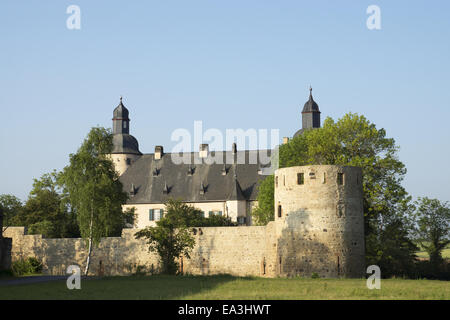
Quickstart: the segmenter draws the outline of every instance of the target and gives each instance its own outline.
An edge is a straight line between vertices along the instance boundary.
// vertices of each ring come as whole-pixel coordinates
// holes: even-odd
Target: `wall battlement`
[[[225,273],[241,276],[253,275],[266,277],[287,276],[311,276],[314,272],[323,277],[363,277],[365,268],[362,193],[362,177],[360,168],[343,166],[303,166],[279,169],[275,172],[275,220],[264,226],[212,227],[192,228],[196,243],[190,259],[180,258],[180,268],[183,272],[193,274],[221,274]],[[49,274],[64,274],[68,266],[75,264],[84,267],[87,254],[86,242],[81,239],[46,239],[39,235],[27,235],[24,227],[8,227],[4,235],[13,239],[12,252],[12,260],[33,256],[42,261],[44,267],[43,272]],[[124,229],[121,237],[102,239],[98,248],[94,248],[91,258],[91,274],[122,275],[134,273],[139,266],[144,266],[147,271],[159,269],[159,257],[154,253],[149,252],[145,240],[133,238],[138,229]]]

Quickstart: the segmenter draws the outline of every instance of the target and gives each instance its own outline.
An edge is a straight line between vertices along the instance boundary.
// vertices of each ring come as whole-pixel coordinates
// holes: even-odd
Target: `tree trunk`
[[[92,250],[92,237],[93,219],[93,205],[91,202],[91,212],[90,227],[89,246],[88,250],[88,254],[85,271],[85,276],[89,275],[88,274],[90,263],[90,258]],[[92,201],[93,203],[93,200]]]

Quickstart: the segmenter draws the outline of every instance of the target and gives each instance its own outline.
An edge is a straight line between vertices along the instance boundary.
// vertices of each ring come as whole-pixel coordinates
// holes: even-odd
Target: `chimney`
[[[283,137],[283,144],[287,144],[289,142],[289,138],[287,137]]]
[[[155,152],[154,154],[155,160],[160,160],[163,155],[163,146],[155,146]]]
[[[209,148],[208,144],[200,144],[199,151],[199,158],[206,158],[208,155]]]

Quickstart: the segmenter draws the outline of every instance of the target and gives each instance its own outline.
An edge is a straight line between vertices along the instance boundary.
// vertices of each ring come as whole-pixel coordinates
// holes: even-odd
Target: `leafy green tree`
[[[40,234],[45,238],[54,238],[56,233],[55,226],[53,223],[47,220],[42,220],[44,221],[37,222],[32,224],[28,226],[28,233],[31,234]]]
[[[406,277],[413,276],[415,271],[415,261],[416,257],[415,253],[419,249],[411,239],[409,227],[400,220],[389,222],[379,235],[371,233],[366,236],[366,241],[370,240],[373,246],[377,248],[376,255],[369,256],[366,262],[369,265],[375,264],[379,266],[382,272],[382,276],[385,278],[389,278],[393,276],[401,276]]]
[[[227,216],[217,215],[213,215],[206,218],[207,217],[202,217],[198,224],[193,224],[189,226],[196,227],[208,227],[229,226],[237,226],[236,222],[231,221],[231,218]]]
[[[195,240],[190,233],[189,227],[233,226],[237,225],[228,217],[215,215],[208,218],[203,217],[202,211],[179,200],[170,199],[165,203],[166,211],[163,218],[156,222],[156,227],[148,227],[135,233],[135,238],[146,238],[149,245],[149,250],[153,252],[157,252],[161,258],[163,273],[172,274],[176,273],[178,266],[176,259],[182,255],[189,259],[190,252],[195,244]]]
[[[142,238],[146,238],[150,251],[158,253],[161,259],[162,269],[162,273],[167,274],[174,274],[177,272],[178,264],[176,260],[179,256],[183,255],[190,259],[190,253],[195,244],[195,240],[188,228],[190,225],[195,224],[202,219],[201,215],[201,211],[179,201],[170,199],[165,205],[167,211],[162,219],[156,222],[157,227],[148,227],[139,231],[134,235],[137,239]]]
[[[39,233],[48,238],[75,237],[79,236],[74,215],[67,206],[61,189],[57,182],[58,173],[54,170],[53,172],[42,175],[40,179],[34,179],[33,187],[24,206],[14,218],[15,225],[20,225],[28,227],[28,233],[33,234]]]
[[[366,244],[366,254],[369,261],[376,263],[385,247],[380,246],[382,234],[387,230],[399,225],[398,221],[402,222],[404,227],[409,226],[407,215],[411,199],[401,184],[406,172],[405,166],[398,158],[398,147],[393,138],[387,138],[385,129],[378,129],[363,116],[358,114],[348,113],[336,122],[330,118],[325,119],[322,128],[307,130],[301,135],[294,138],[286,144],[280,146],[280,167],[285,167],[307,165],[347,165],[361,167],[363,172],[364,205]],[[401,259],[412,256],[411,246],[402,246],[403,252],[393,259]],[[265,191],[267,198],[269,192]]]
[[[137,217],[136,208],[134,207],[130,207],[132,208],[128,208],[125,210],[123,212],[124,223],[123,228],[131,228],[136,227],[136,223]]]
[[[0,196],[0,209],[2,209],[3,213],[3,225],[6,229],[9,225],[10,226],[16,225],[15,217],[19,214],[22,209],[22,202],[16,196],[8,194],[3,194],[1,195]]]
[[[437,267],[443,262],[442,251],[450,242],[450,207],[448,202],[442,202],[437,199],[430,199],[426,197],[418,199],[416,202],[417,208],[415,212],[416,228],[416,237],[421,246],[429,255],[431,264]]]
[[[267,225],[270,221],[274,220],[274,175],[270,175],[265,178],[259,182],[258,189],[258,198],[257,196],[258,203],[257,207],[252,210],[251,214],[254,221],[256,225]]]
[[[88,274],[93,245],[98,245],[102,237],[119,236],[124,224],[124,218],[122,212],[122,205],[127,201],[127,195],[123,190],[122,185],[118,178],[113,163],[108,156],[112,150],[112,135],[110,131],[100,127],[91,129],[86,139],[76,153],[70,155],[70,164],[65,167],[59,178],[59,183],[63,185],[71,205],[75,212],[82,237],[86,240],[88,247],[88,254],[86,263],[85,274]]]

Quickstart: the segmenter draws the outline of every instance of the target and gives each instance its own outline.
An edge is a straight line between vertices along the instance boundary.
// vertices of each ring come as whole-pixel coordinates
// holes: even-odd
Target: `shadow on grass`
[[[81,280],[81,290],[71,290],[67,289],[65,280],[47,282],[43,283],[25,284],[10,286],[0,286],[0,300],[29,299],[49,300],[72,299],[82,299],[93,300],[98,299],[117,300],[130,299],[135,300],[140,299],[161,300],[175,300],[200,293],[205,294],[223,284],[237,280],[253,280],[253,277],[236,277],[229,275],[199,276],[191,276],[187,275],[181,276],[157,275],[150,276],[124,276],[104,277],[100,279]]]

